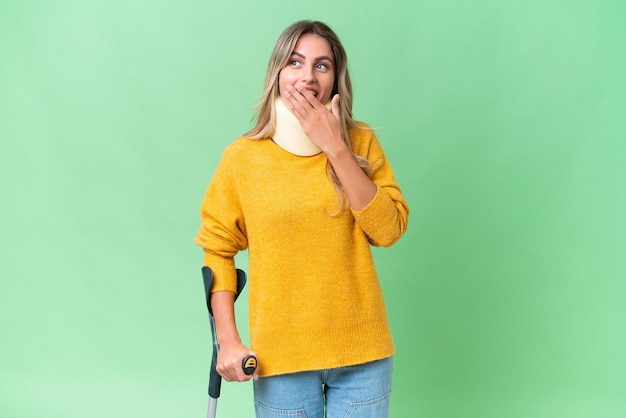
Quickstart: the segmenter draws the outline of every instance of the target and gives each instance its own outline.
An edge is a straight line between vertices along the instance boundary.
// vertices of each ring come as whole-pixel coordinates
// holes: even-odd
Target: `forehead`
[[[302,34],[299,38],[294,47],[293,52],[303,55],[307,58],[313,58],[313,59],[324,56],[334,59],[333,53],[329,43],[326,39],[319,35],[315,34]]]

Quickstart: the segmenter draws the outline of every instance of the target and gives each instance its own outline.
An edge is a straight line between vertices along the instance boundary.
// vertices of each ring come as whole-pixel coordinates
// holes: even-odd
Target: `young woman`
[[[201,208],[202,225],[195,242],[205,250],[204,264],[214,271],[211,299],[220,347],[217,370],[228,381],[250,380],[241,370],[241,361],[247,354],[257,355],[260,364],[253,376],[257,417],[299,416],[318,417],[388,417],[391,384],[393,345],[380,286],[369,246],[391,246],[406,230],[409,210],[373,129],[352,119],[352,90],[345,51],[335,33],[322,22],[300,21],[288,27],[279,37],[270,59],[263,94],[253,129],[227,147],[207,190]],[[241,343],[234,316],[234,294],[236,290],[235,253],[249,250],[249,315],[251,350]]]

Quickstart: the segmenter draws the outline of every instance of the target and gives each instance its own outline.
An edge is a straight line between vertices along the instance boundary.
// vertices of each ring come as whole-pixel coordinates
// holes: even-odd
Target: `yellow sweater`
[[[251,347],[258,355],[261,377],[300,371],[325,369],[363,363],[387,357],[395,353],[386,315],[383,297],[369,246],[390,246],[406,231],[409,209],[374,132],[363,124],[349,132],[353,151],[369,160],[374,169],[371,178],[379,188],[372,202],[360,211],[345,209],[337,214],[338,202],[335,189],[327,174],[327,159],[324,153],[308,157],[293,156],[269,139],[259,140],[240,138],[227,147],[206,192],[201,208],[201,227],[195,242],[205,250],[204,263],[214,271],[213,291],[236,291],[236,276],[233,256],[239,251],[249,249],[249,316]]]

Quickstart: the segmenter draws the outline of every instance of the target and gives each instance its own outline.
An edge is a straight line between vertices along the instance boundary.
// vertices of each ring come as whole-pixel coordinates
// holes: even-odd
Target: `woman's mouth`
[[[319,93],[315,90],[310,88],[304,88],[309,91],[316,97],[317,97]]]

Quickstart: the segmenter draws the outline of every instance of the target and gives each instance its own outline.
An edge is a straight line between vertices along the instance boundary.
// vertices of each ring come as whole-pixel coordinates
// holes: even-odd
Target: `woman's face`
[[[334,57],[328,41],[321,36],[314,34],[304,34],[299,38],[289,59],[286,65],[279,73],[279,88],[281,96],[286,90],[287,85],[291,85],[295,88],[299,86],[311,91],[323,105],[330,101],[335,79]]]

